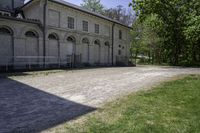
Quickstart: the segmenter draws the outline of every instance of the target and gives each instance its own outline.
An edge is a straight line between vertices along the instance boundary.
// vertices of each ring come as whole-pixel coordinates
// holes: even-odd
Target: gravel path
[[[61,123],[68,121],[77,117],[93,111],[104,103],[142,88],[149,87],[169,78],[183,74],[200,74],[200,68],[179,68],[163,67],[143,66],[138,67],[127,67],[103,68],[79,70],[67,71],[60,71],[55,73],[34,75],[33,73],[26,73],[28,76],[19,76],[4,78],[0,78],[0,133],[9,132],[26,132],[28,133],[41,131]]]

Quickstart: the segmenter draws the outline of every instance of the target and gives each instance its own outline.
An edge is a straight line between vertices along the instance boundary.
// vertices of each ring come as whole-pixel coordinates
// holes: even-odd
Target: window
[[[106,43],[105,41],[105,46],[110,46],[108,40]]]
[[[119,39],[122,39],[122,32],[123,31],[119,30]]]
[[[48,14],[48,20],[49,18],[48,24],[51,26],[56,27],[60,27],[60,12],[59,12],[55,10],[49,9]]]
[[[95,24],[95,33],[98,34],[99,34],[99,25],[97,24]]]
[[[68,28],[70,29],[74,29],[74,18],[72,17],[68,17]]]
[[[26,37],[32,37],[36,38],[37,36],[37,34],[32,31],[27,31],[25,34]]]
[[[11,31],[7,28],[2,27],[1,29],[0,27],[0,34],[12,35],[12,31]]]
[[[87,21],[83,21],[83,31],[89,32],[88,31],[88,22]]]
[[[89,40],[87,38],[83,38],[82,43],[87,44],[89,44]]]
[[[51,40],[58,40],[58,38],[57,34],[53,33],[51,34],[49,34],[48,38]]]
[[[75,42],[76,40],[74,36],[69,36],[67,39],[67,41],[71,42]]]
[[[121,50],[118,50],[118,55],[121,55]]]
[[[94,41],[95,46],[96,45],[100,45],[100,39],[99,41],[98,39]]]

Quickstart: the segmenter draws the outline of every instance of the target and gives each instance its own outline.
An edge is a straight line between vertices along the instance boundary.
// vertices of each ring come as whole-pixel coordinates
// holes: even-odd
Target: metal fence
[[[13,69],[31,69],[40,68],[38,69],[47,68],[45,69],[54,67],[55,68],[59,68],[63,67],[70,68],[77,66],[79,66],[81,63],[81,55],[68,55],[65,57],[61,57],[63,58],[51,56],[21,56],[9,57],[5,57],[1,59],[0,60],[0,71],[4,69],[6,71],[7,71],[12,68]]]
[[[128,65],[128,57],[126,56],[116,56],[116,65],[120,66],[124,66]]]

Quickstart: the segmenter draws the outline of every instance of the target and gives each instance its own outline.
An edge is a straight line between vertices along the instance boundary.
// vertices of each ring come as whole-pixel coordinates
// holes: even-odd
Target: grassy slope
[[[183,79],[178,80],[165,83],[151,90],[140,92],[130,95],[125,98],[109,103],[95,113],[89,116],[87,116],[85,121],[77,124],[71,125],[66,124],[64,129],[60,130],[57,130],[57,132],[71,132],[76,133],[76,132],[99,133],[200,133],[200,76],[190,76]]]

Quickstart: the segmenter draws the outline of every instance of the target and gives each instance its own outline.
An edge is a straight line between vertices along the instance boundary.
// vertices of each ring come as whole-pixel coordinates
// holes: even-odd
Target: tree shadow
[[[1,78],[0,81],[0,133],[26,133],[39,132],[57,125],[63,123],[90,112],[96,110],[96,108],[91,107],[74,102],[48,93],[19,82],[8,78]]]

